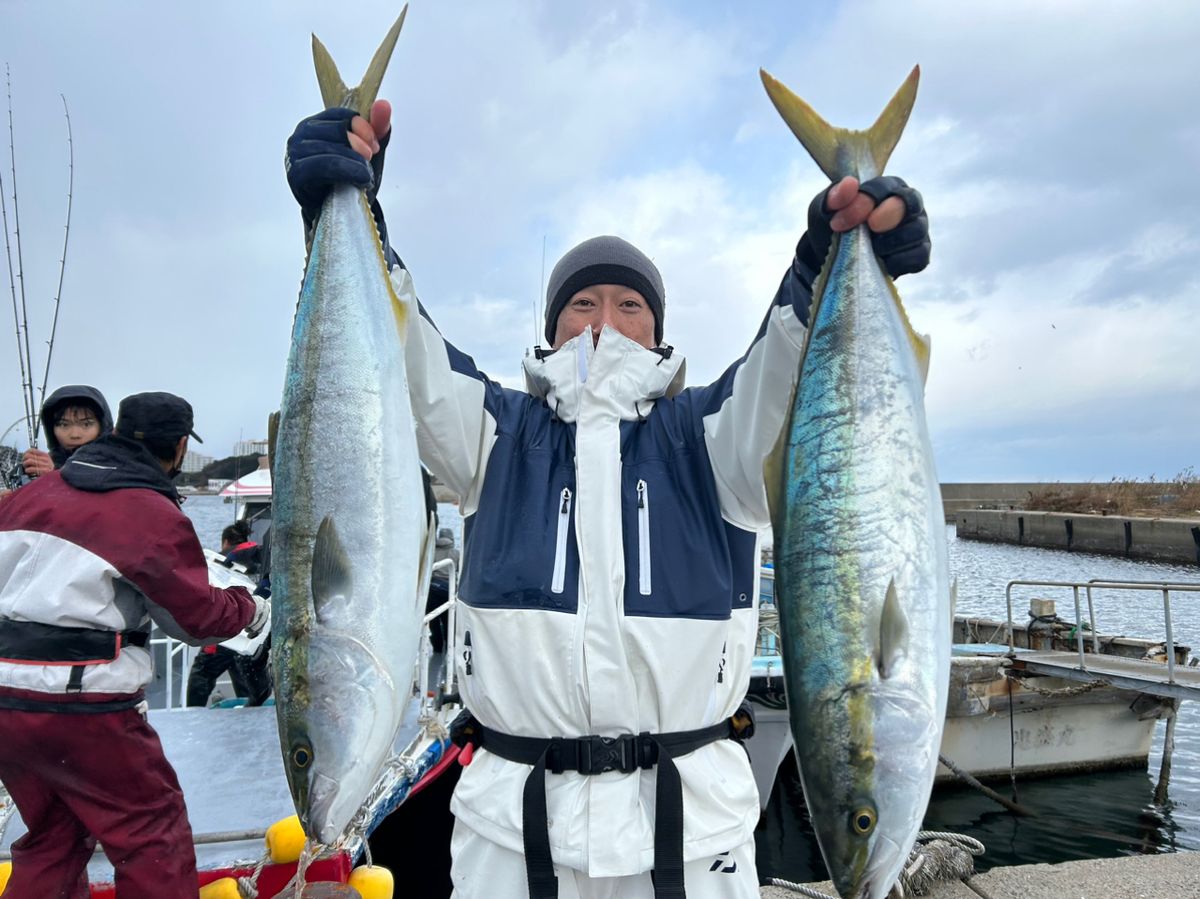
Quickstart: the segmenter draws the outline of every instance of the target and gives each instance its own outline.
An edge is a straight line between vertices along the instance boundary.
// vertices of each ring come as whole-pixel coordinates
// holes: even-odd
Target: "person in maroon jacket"
[[[192,407],[182,398],[166,393],[142,393],[122,400],[114,432],[78,449],[60,470],[47,473],[0,503],[0,775],[29,831],[12,845],[13,868],[4,899],[87,898],[86,866],[98,839],[114,868],[117,897],[196,898],[198,885],[192,835],[179,782],[147,717],[143,691],[153,674],[148,642],[152,621],[169,635],[196,645],[263,629],[269,617],[269,602],[242,589],[210,587],[204,553],[172,483],[194,434]]]

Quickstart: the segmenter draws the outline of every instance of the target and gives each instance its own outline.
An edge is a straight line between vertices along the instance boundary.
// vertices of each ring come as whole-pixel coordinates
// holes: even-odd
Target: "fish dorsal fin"
[[[349,559],[331,516],[326,516],[319,525],[314,543],[311,570],[311,585],[315,612],[319,621],[328,617],[335,604],[341,605],[352,590],[352,579]]]
[[[792,401],[788,403],[788,414],[781,425],[779,434],[773,447],[764,460],[763,470],[769,516],[774,534],[779,536],[783,531],[784,493],[786,489],[785,481],[786,453],[788,438],[791,431],[790,425]]]
[[[931,355],[931,338],[927,335],[922,335],[913,328],[902,300],[895,288],[894,283],[888,278],[888,286],[902,320],[903,326],[923,384],[927,382]]]
[[[360,84],[354,88],[347,88],[329,52],[316,36],[312,35],[312,50],[319,85],[326,108],[341,107],[351,108],[368,119],[371,107],[377,96],[382,80],[407,13],[407,3],[376,51]]]
[[[914,104],[919,78],[919,66],[915,66],[869,130],[859,131],[832,126],[813,110],[811,106],[763,69],[759,72],[767,93],[785,122],[826,175],[835,181],[849,175],[864,180],[881,174],[904,129]]]
[[[278,439],[280,416],[280,411],[269,412],[267,433],[268,437],[268,464],[273,485],[274,483],[274,469],[276,458],[276,450]]]
[[[886,679],[894,674],[897,666],[907,653],[908,636],[909,626],[898,596],[894,578],[889,581],[880,617],[877,647],[877,669],[881,678]]]

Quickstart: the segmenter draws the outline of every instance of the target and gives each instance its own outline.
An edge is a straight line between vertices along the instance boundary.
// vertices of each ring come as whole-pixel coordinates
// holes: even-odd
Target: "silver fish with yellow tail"
[[[273,474],[272,576],[272,650],[279,737],[290,791],[308,839],[327,845],[337,841],[367,799],[388,758],[413,691],[414,673],[431,568],[435,533],[427,514],[405,366],[407,310],[393,291],[376,225],[363,190],[342,184],[329,193],[315,227],[294,322],[283,397],[271,455]],[[313,53],[325,106],[346,106],[368,116],[404,18],[403,12],[381,45],[359,87],[347,89],[327,51],[314,36]]]
[[[948,691],[952,606],[942,505],[927,429],[923,398],[930,343],[913,329],[890,277],[875,256],[868,227],[863,225],[835,237],[815,285],[806,343],[789,420],[766,472],[775,539],[774,560],[789,714],[807,806],[829,873],[842,898],[882,899],[896,883],[923,820],[936,769]],[[832,127],[782,84],[763,71],[762,80],[778,111],[823,171],[835,181],[850,175],[864,181],[881,174],[912,110],[919,73],[915,68],[873,126],[864,132]]]

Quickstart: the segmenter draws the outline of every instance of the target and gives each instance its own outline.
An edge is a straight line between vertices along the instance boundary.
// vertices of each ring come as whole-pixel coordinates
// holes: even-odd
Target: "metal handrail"
[[[1081,622],[1080,590],[1085,589],[1093,638],[1093,650],[1099,653],[1099,644],[1096,629],[1092,589],[1101,589],[1140,591],[1162,591],[1166,636],[1168,683],[1174,685],[1175,653],[1170,598],[1170,591],[1200,593],[1200,582],[1138,581],[1092,579],[1085,582],[1017,580],[1010,581],[1006,587],[1006,604],[1008,620],[1008,638],[1010,654],[1015,653],[1012,590],[1013,586],[1060,587],[1072,589],[1075,611],[1075,631],[1080,670],[1087,671]]]
[[[453,695],[455,688],[457,646],[456,633],[457,591],[457,567],[453,559],[447,558],[434,563],[432,571],[446,571],[448,576],[448,601],[428,612],[423,619],[424,630],[418,655],[418,689],[423,702],[428,690],[428,663],[432,648],[429,625],[444,613],[447,617],[447,626],[445,652],[445,674],[442,692],[443,697]]]

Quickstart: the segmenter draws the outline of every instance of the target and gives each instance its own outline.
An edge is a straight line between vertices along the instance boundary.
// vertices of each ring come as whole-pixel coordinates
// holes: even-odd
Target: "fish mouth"
[[[346,809],[344,800],[339,804],[339,783],[326,775],[319,772],[311,778],[307,819],[305,832],[324,846],[331,846],[339,839],[348,827],[356,809]]]

